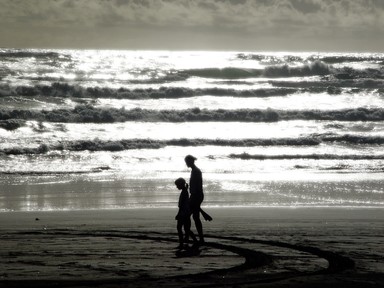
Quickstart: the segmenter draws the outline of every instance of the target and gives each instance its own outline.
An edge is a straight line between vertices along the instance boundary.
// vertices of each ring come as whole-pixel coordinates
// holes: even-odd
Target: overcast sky
[[[384,52],[384,0],[0,0],[0,47],[22,48],[26,47],[39,48],[82,48],[105,49],[194,50],[301,51],[373,51]]]

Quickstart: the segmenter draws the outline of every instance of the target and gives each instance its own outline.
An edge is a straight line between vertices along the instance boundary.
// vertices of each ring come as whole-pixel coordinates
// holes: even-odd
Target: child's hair
[[[180,177],[181,178],[176,179],[175,181],[175,185],[183,187],[187,187],[188,189],[188,184],[187,184],[185,179]]]

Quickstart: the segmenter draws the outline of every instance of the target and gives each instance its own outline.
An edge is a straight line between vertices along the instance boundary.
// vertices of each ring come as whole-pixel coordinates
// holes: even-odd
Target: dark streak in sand
[[[282,242],[251,239],[240,237],[231,237],[207,235],[210,239],[229,241],[231,243],[253,243],[285,248],[291,249],[308,253],[326,259],[329,264],[328,268],[307,272],[289,272],[269,274],[263,274],[260,268],[273,264],[274,257],[265,253],[242,247],[214,242],[208,242],[203,246],[197,249],[204,250],[205,246],[234,253],[244,258],[245,262],[243,264],[225,269],[218,269],[206,272],[194,274],[163,277],[160,278],[147,276],[134,279],[121,279],[73,280],[0,280],[0,287],[98,287],[125,287],[126,284],[130,287],[144,287],[152,285],[159,287],[173,287],[188,284],[187,286],[212,287],[225,285],[245,286],[271,283],[308,276],[339,274],[355,267],[354,261],[349,258],[330,251],[325,251],[315,247],[305,246]],[[21,232],[25,235],[43,235],[91,237],[125,238],[130,239],[177,243],[177,239],[173,239],[173,235],[166,233],[146,232],[136,232],[130,231],[131,235],[124,233],[113,231],[81,232],[70,230],[54,230],[52,231],[37,231]],[[30,264],[42,265],[40,262]],[[125,276],[118,271],[117,275]],[[89,269],[96,268],[89,265]],[[247,272],[246,276],[242,275]]]

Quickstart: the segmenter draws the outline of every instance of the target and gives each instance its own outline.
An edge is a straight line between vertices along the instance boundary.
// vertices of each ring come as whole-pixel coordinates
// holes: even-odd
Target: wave
[[[384,55],[380,54],[380,55],[371,56],[365,55],[345,55],[325,56],[313,56],[309,58],[309,60],[313,60],[317,59],[326,63],[331,64],[336,64],[347,63],[356,62],[354,63],[361,62],[368,62],[377,63],[381,64],[384,63]]]
[[[237,54],[236,58],[242,60],[248,60],[257,61],[261,63],[262,64],[275,65],[273,64],[291,63],[304,62],[307,58],[295,55],[287,55],[279,56],[268,54],[256,54],[252,53],[248,54],[242,53],[238,53],[240,54]]]
[[[309,80],[299,81],[287,81],[273,80],[269,80],[268,83],[274,87],[295,88],[319,89],[328,87],[332,89],[344,88],[359,89],[384,89],[384,81],[379,79],[368,79],[364,78],[360,79],[353,79],[353,77],[349,79],[350,76],[343,74],[337,74],[333,75],[326,79],[322,79],[322,81],[313,81]]]
[[[331,65],[319,60],[317,60],[297,66],[289,66],[288,64],[280,65],[271,65],[261,69],[251,69],[231,67],[221,68],[212,68],[190,69],[179,71],[177,74],[186,79],[190,77],[195,77],[219,79],[232,79],[263,78],[283,78],[300,77],[321,76],[322,83],[332,80],[370,79],[384,79],[384,67],[376,68],[357,69],[349,67],[336,68]],[[298,86],[303,81],[298,81]]]
[[[52,176],[59,175],[80,174],[99,173],[109,169],[110,171],[111,167],[107,166],[102,166],[98,167],[92,168],[88,170],[66,171],[67,170],[59,171],[0,171],[0,175],[12,175],[31,176]]]
[[[291,67],[287,65],[269,66],[263,69],[250,69],[229,67],[223,68],[211,68],[193,69],[189,69],[181,71],[181,75],[185,74],[189,76],[193,76],[207,78],[237,79],[254,78],[263,77],[270,78],[293,77],[315,76],[332,74],[332,68],[323,62],[319,61],[314,61],[314,62],[297,67]]]
[[[222,109],[212,110],[196,108],[181,110],[151,110],[138,108],[127,110],[123,108],[119,109],[113,108],[96,108],[90,105],[80,105],[72,109],[40,110],[42,111],[24,110],[12,110],[0,109],[0,120],[8,120],[12,119],[31,120],[49,122],[74,123],[108,123],[134,121],[179,123],[184,122],[273,122],[295,120],[316,120],[339,121],[384,121],[384,108],[364,108],[333,110],[304,110],[246,109],[228,110]]]
[[[24,120],[16,119],[9,119],[7,120],[0,120],[0,128],[10,131],[16,130],[21,127],[25,126],[25,124],[26,124]]]
[[[132,89],[120,88],[116,89],[103,87],[82,87],[78,85],[72,85],[67,83],[55,82],[50,85],[18,86],[14,87],[7,85],[0,85],[0,96],[25,96],[29,97],[36,96],[71,98],[104,98],[127,99],[133,99],[138,100],[143,99],[174,99],[208,95],[217,96],[248,97],[263,97],[284,96],[298,92],[301,89],[280,87],[278,88],[266,88],[243,90],[239,90],[227,88],[199,88],[195,89],[180,87],[161,87],[157,89],[150,88],[146,89]],[[326,88],[314,90],[312,92],[324,92]]]
[[[68,141],[52,147],[49,149],[58,150],[81,151],[85,150],[96,151],[119,151],[135,149],[159,149],[168,146],[190,147],[205,146],[219,146],[242,147],[267,146],[315,146],[320,144],[319,140],[311,138],[289,138],[267,139],[239,139],[241,140],[233,139],[203,139],[199,138],[195,139],[189,139],[183,138],[181,139],[160,140],[146,139],[131,139],[115,141],[104,141],[97,139],[89,141],[80,140],[78,141]]]
[[[342,143],[358,145],[360,144],[369,145],[383,145],[384,143],[384,139],[383,137],[375,136],[367,136],[351,135],[348,134],[344,135],[325,135],[313,136],[323,142],[327,142],[327,143],[331,142],[336,143]]]
[[[1,80],[7,76],[13,76],[17,75],[17,72],[16,72],[12,70],[7,67],[3,66],[0,66],[0,80]]]
[[[366,55],[362,54],[338,55],[311,55],[307,56],[289,55],[279,55],[279,56],[267,54],[256,54],[252,53],[248,54],[242,53],[237,54],[237,59],[243,60],[247,60],[258,61],[262,64],[269,64],[296,63],[302,63],[310,61],[321,61],[328,64],[336,64],[356,62],[363,62],[384,63],[384,54],[373,54]]]
[[[115,152],[127,150],[144,149],[158,149],[170,146],[188,147],[207,146],[220,146],[243,147],[266,146],[315,146],[320,144],[319,140],[312,138],[299,138],[261,139],[244,139],[238,140],[216,139],[183,139],[160,140],[152,139],[131,139],[111,141],[105,141],[98,139],[88,140],[62,141],[58,144],[49,146],[45,144],[42,144],[35,148],[27,148],[19,147],[7,148],[0,150],[0,154],[7,155],[30,155],[45,154],[49,152],[60,151],[94,151],[104,151]]]
[[[360,155],[356,154],[352,155],[325,154],[305,154],[283,155],[270,155],[258,154],[254,155],[246,153],[240,154],[229,154],[229,158],[235,159],[250,160],[294,160],[298,159],[321,160],[384,160],[384,155]]]
[[[90,140],[60,141],[60,143],[50,145],[42,144],[35,148],[25,148],[21,147],[5,148],[0,150],[0,155],[35,155],[67,151],[77,152],[86,151],[102,151],[117,152],[126,150],[147,149],[160,149],[168,146],[187,147],[210,146],[245,147],[252,147],[263,146],[267,147],[276,146],[318,146],[324,143],[340,143],[358,145],[384,145],[384,137],[370,137],[360,136],[343,135],[334,137],[324,136],[313,136],[297,138],[250,139],[207,139],[203,138],[191,139],[186,138],[165,140],[149,139],[126,139],[113,141],[96,139]],[[231,154],[229,158],[252,159],[256,159],[260,160],[267,159],[317,159],[340,160],[380,160],[384,159],[384,155],[344,155],[322,154],[298,155],[252,155],[245,153],[241,154]]]
[[[66,60],[70,61],[72,56],[61,53],[52,51],[36,50],[19,50],[11,49],[13,50],[5,49],[4,50],[0,50],[0,59],[3,58],[35,58],[51,60],[57,59]]]
[[[11,86],[6,84],[0,85],[0,97],[16,96],[27,97],[34,97],[39,96],[48,97],[71,98],[89,98],[93,99],[104,98],[137,100],[160,99],[176,99],[203,96],[224,96],[248,98],[255,97],[261,98],[268,97],[278,97],[290,95],[298,93],[326,93],[334,95],[341,94],[344,87],[359,86],[351,84],[351,81],[338,81],[325,82],[313,81],[294,82],[284,81],[268,81],[273,87],[269,88],[249,89],[238,90],[238,89],[214,87],[210,88],[165,87],[136,89],[97,87],[83,87],[79,85],[60,82],[54,82],[50,85],[42,85],[38,84],[31,86],[19,85],[21,86]],[[383,81],[379,81],[369,80],[366,85],[361,84],[361,88],[355,87],[349,91],[345,88],[346,92],[357,93],[364,89],[370,91],[376,91],[381,94],[380,85],[384,88]]]

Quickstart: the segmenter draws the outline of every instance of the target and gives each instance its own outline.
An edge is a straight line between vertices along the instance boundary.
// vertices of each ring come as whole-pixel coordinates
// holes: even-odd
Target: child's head
[[[186,187],[186,182],[184,178],[179,178],[175,180],[175,184],[178,189],[182,189]]]

